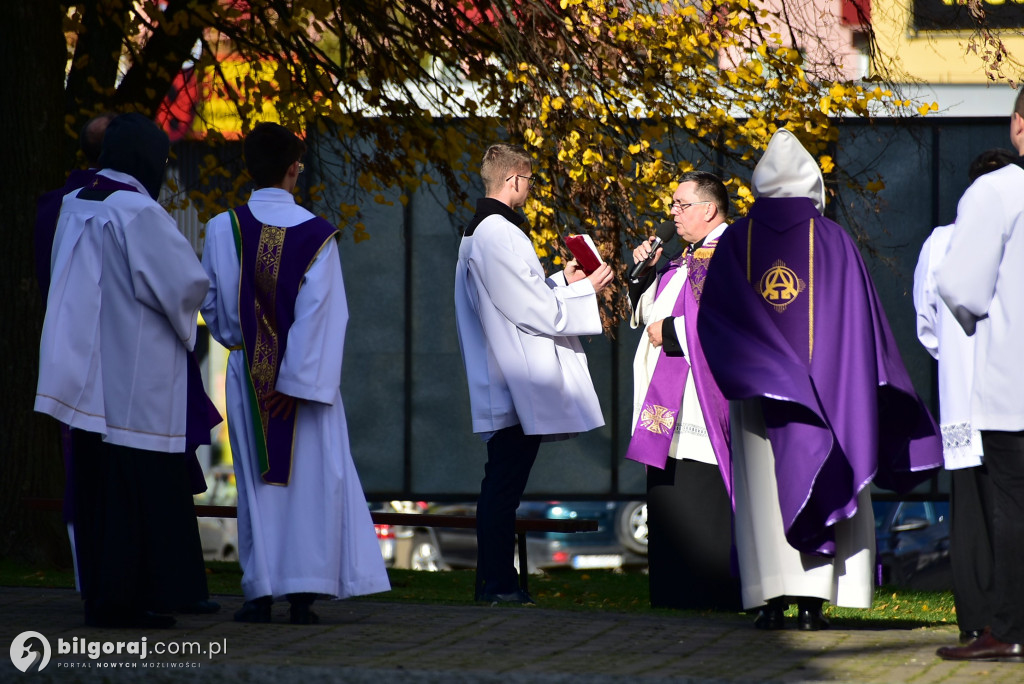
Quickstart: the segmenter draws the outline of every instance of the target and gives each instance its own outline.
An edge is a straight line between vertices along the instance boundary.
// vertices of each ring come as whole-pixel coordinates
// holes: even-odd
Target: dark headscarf
[[[138,113],[119,114],[109,125],[103,140],[102,151],[98,162],[101,169],[109,169],[129,174],[143,185],[154,200],[158,197],[163,181],[170,147],[168,137],[153,121]]]

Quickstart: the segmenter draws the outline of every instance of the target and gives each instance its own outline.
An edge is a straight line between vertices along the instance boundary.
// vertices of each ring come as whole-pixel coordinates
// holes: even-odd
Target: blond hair
[[[506,144],[496,144],[490,146],[485,152],[482,159],[480,170],[480,174],[483,180],[486,194],[490,195],[498,191],[509,176],[525,170],[529,171],[532,167],[532,159],[523,149]]]

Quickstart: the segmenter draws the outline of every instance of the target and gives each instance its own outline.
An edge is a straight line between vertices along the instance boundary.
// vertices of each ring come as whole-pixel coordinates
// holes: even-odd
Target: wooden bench
[[[528,591],[528,566],[526,533],[533,532],[576,533],[581,532],[592,532],[598,530],[598,521],[591,519],[558,519],[516,518],[515,529],[519,559],[519,572],[520,586],[523,591]],[[419,513],[370,512],[374,524],[416,527],[471,529],[476,529],[476,518],[472,516]],[[203,517],[237,518],[237,509],[233,506],[196,505],[196,516]],[[61,511],[62,507],[62,499],[25,498],[24,502],[27,507],[37,510]]]

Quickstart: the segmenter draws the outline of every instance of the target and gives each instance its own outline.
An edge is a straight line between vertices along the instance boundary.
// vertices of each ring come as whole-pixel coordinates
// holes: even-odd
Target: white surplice
[[[499,214],[488,216],[461,242],[456,273],[455,300],[459,340],[467,372],[474,432],[487,434],[520,423],[526,435],[538,434],[556,438],[588,431],[605,423],[589,372],[586,355],[577,336],[601,334],[602,330],[595,289],[586,277],[567,286],[562,273],[547,279],[529,236]]]
[[[238,493],[239,556],[243,571],[243,590],[247,600],[269,595],[279,598],[291,593],[313,593],[340,598],[390,590],[387,573],[351,452],[340,388],[343,348],[348,312],[337,242],[331,239],[307,271],[295,304],[295,320],[290,330],[275,389],[303,401],[298,402],[291,477],[287,487],[263,483],[257,463],[247,389],[245,352],[240,349],[230,352],[226,383],[227,415]],[[212,336],[230,349],[243,344],[238,313],[239,263],[228,214],[223,213],[208,222],[203,263],[212,285],[201,310]],[[290,192],[269,187],[252,193],[248,205],[256,219],[267,225],[291,228],[314,216],[296,204]]]
[[[1024,182],[1024,169],[1012,163],[975,179],[958,202],[957,216],[948,251],[935,276],[938,292],[964,330],[976,340],[971,407],[971,426],[979,431],[1024,431],[1024,361],[1019,350],[1024,336],[1024,239],[1024,193],[1019,192]]]
[[[171,217],[132,175],[105,169],[98,174],[135,188],[139,191],[118,190],[104,201],[78,199],[79,190],[65,197],[58,222],[51,259],[51,280],[40,346],[40,367],[34,410],[49,414],[69,427],[99,434],[109,443],[144,450],[172,453],[185,452],[187,355],[195,344],[198,309],[209,283],[190,244]]]
[[[936,227],[922,247],[914,276],[913,298],[916,311],[917,334],[920,342],[938,362],[938,373],[940,421],[945,469],[950,470],[980,465],[983,452],[980,431],[971,426],[971,390],[973,378],[975,339],[967,336],[937,292],[936,274],[948,249],[954,225]]]

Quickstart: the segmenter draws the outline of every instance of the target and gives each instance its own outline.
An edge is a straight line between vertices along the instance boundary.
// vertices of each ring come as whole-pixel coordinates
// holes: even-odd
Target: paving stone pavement
[[[239,684],[318,684],[322,682],[444,684],[605,684],[613,682],[813,682],[1016,683],[1024,681],[1024,663],[949,663],[934,656],[937,647],[954,643],[958,632],[954,626],[883,630],[838,628],[816,632],[754,630],[749,617],[741,615],[661,615],[563,611],[542,608],[475,605],[446,606],[375,601],[316,602],[320,624],[296,627],[287,623],[287,604],[274,604],[274,624],[235,624],[230,617],[241,605],[241,596],[218,596],[222,611],[213,615],[181,615],[175,628],[164,630],[115,630],[84,627],[78,595],[70,589],[0,588],[0,641],[6,651],[24,631],[34,631],[45,637],[52,654],[44,668],[21,673],[6,654],[0,656],[0,682],[163,682],[194,680]],[[145,642],[146,658],[123,652]],[[115,648],[122,641],[122,654],[101,652]]]

